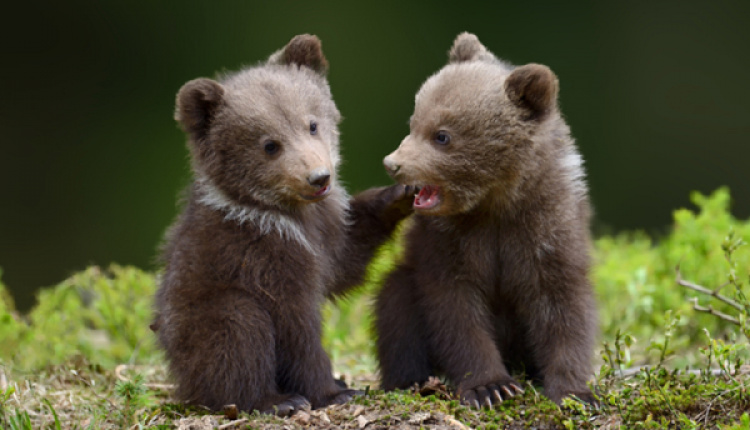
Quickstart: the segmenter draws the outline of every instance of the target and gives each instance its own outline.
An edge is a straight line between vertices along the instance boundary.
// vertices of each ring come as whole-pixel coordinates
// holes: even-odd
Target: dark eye
[[[280,149],[280,145],[278,142],[269,140],[265,142],[264,146],[264,150],[267,154],[271,155],[275,155],[279,150]]]
[[[318,125],[315,121],[311,121],[310,124],[309,128],[311,136],[312,135],[316,135],[318,130]]]
[[[441,130],[436,133],[434,137],[434,142],[440,145],[446,145],[450,142],[451,138],[449,134],[445,131]]]

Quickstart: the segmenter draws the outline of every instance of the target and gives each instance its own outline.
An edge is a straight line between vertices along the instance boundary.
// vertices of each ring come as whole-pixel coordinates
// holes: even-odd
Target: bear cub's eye
[[[311,121],[309,126],[310,134],[313,135],[317,135],[318,128],[318,124],[314,121]]]
[[[264,151],[269,155],[274,155],[278,152],[280,148],[280,144],[277,142],[269,140],[265,142],[264,147]]]
[[[451,138],[449,134],[445,131],[441,130],[435,134],[434,138],[434,142],[441,145],[446,145],[450,142]]]

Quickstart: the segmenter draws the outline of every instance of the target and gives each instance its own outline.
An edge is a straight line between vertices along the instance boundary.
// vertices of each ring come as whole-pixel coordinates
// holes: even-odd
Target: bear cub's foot
[[[500,404],[505,400],[515,396],[524,392],[520,385],[513,378],[508,377],[495,382],[484,385],[480,385],[462,392],[460,396],[462,404],[475,408],[483,407],[488,409]]]
[[[298,394],[296,395],[292,395],[266,410],[262,411],[263,413],[270,414],[274,414],[280,417],[287,417],[292,415],[299,410],[307,410],[311,409],[311,404],[309,400],[303,396]]]
[[[307,410],[321,408],[331,405],[338,405],[347,403],[354,395],[363,395],[364,391],[348,389],[341,389],[325,397],[319,401],[312,402],[305,397],[299,394],[291,395],[285,398],[278,403],[267,409],[261,412],[269,414],[273,414],[280,417],[288,417],[301,410]],[[344,381],[337,381],[337,386],[345,385]]]

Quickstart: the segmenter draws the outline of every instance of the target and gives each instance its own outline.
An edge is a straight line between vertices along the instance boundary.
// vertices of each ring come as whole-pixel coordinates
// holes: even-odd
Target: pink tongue
[[[420,189],[419,194],[415,197],[414,206],[420,208],[429,208],[435,206],[439,200],[438,196],[439,192],[437,187],[429,186],[425,186]]]

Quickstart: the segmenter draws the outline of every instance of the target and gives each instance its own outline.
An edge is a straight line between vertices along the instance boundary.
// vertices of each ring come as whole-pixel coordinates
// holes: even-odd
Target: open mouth
[[[415,209],[425,210],[434,208],[441,203],[440,191],[439,187],[434,185],[426,185],[421,187],[418,194],[415,197],[413,205]]]

